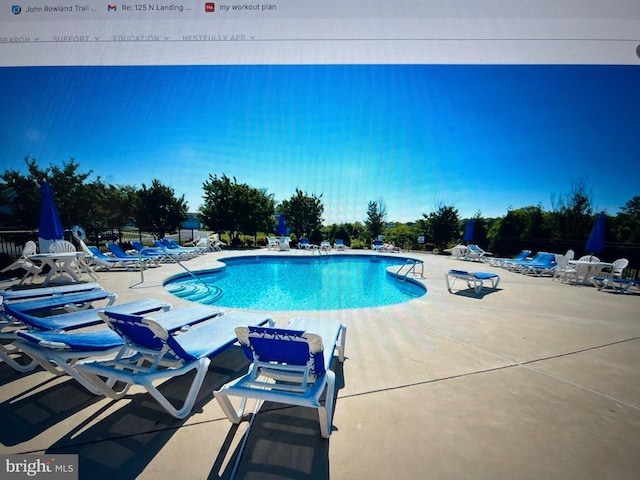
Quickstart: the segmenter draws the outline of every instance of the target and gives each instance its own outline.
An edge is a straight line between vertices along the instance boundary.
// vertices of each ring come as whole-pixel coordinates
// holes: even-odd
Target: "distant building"
[[[195,213],[189,213],[187,214],[188,218],[182,224],[182,228],[187,229],[200,229],[202,228],[202,224],[197,218],[197,214]]]

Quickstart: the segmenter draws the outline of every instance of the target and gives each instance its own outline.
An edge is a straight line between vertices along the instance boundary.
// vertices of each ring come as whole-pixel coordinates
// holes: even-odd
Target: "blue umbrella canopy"
[[[276,233],[281,236],[287,235],[289,233],[289,229],[287,228],[285,219],[284,215],[280,214],[279,216],[278,214],[278,223],[276,229]]]
[[[605,246],[605,215],[603,211],[597,218],[589,237],[585,248],[587,252],[591,252],[595,253],[602,252]]]
[[[470,243],[473,241],[474,231],[474,223],[473,219],[470,219],[467,224],[465,233],[463,239],[465,242]]]
[[[45,181],[43,181],[39,190],[42,196],[39,226],[39,238],[47,240],[59,240],[64,238],[64,231],[60,219],[59,214],[54,201],[54,192],[51,186]]]

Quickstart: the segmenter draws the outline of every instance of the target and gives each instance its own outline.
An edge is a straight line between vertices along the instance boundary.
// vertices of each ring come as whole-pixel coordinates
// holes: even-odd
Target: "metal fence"
[[[126,227],[122,228],[113,228],[101,229],[93,228],[86,229],[86,244],[95,246],[106,252],[108,242],[127,243],[137,240],[146,245],[153,245],[153,241],[158,238],[144,230],[133,227]],[[0,270],[20,257],[25,244],[30,240],[38,243],[38,230],[18,230],[0,229]],[[212,231],[197,229],[182,229],[176,232],[168,233],[164,236],[182,243],[188,242],[204,236],[208,236]],[[64,239],[77,244],[70,230],[65,230]]]
[[[107,242],[127,243],[137,240],[146,245],[153,245],[156,236],[148,232],[153,229],[141,229],[134,227],[123,227],[119,228],[86,228],[87,244],[94,245],[104,251],[108,250]],[[0,229],[0,270],[20,257],[25,243],[30,240],[38,242],[38,230],[18,230]],[[638,278],[640,274],[640,244],[629,244],[607,243],[606,249],[601,258],[607,261],[612,261],[617,258],[627,258],[630,263],[623,275],[628,278]],[[525,248],[535,251],[542,250],[563,253],[577,242],[558,242],[551,245],[548,240],[543,242],[532,239],[525,241],[514,239],[508,243],[510,247],[516,253]],[[165,234],[165,236],[181,243],[186,243],[211,234],[211,230],[197,229],[183,229]],[[76,243],[70,230],[64,230],[65,240]]]

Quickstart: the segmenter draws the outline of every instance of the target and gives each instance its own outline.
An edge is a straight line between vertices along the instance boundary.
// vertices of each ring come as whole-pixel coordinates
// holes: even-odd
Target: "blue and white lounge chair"
[[[538,276],[545,274],[553,276],[554,274],[554,270],[557,265],[555,258],[555,254],[544,252],[542,255],[538,256],[532,262],[523,262],[516,267],[516,271],[525,274],[531,274]]]
[[[17,290],[10,290],[0,291],[0,296],[3,299],[0,302],[5,304],[18,301],[31,300],[38,298],[57,296],[66,294],[83,292],[103,289],[98,283],[76,283],[71,284],[48,287],[33,288]]]
[[[204,249],[197,247],[184,247],[174,240],[165,237],[159,241],[167,248],[173,251],[177,251],[185,253],[193,257],[204,253]]]
[[[591,277],[591,281],[595,287],[599,290],[610,288],[616,293],[626,293],[633,287],[638,287],[640,290],[640,279],[633,279],[612,277],[594,276]]]
[[[138,254],[132,255],[127,254],[118,244],[114,243],[109,243],[107,246],[113,255],[117,258],[127,260],[134,259],[138,259],[145,267],[145,268],[151,265],[157,266],[162,258],[157,255],[150,255],[142,252],[138,252]]]
[[[85,327],[104,324],[98,310],[91,309],[82,311],[45,317],[37,317],[19,313],[14,314],[29,328],[15,332],[15,340],[11,346],[14,350],[8,365],[21,372],[29,371],[39,364],[46,370],[55,375],[67,373],[95,394],[100,393],[74,370],[74,365],[79,359],[116,353],[124,346],[121,337],[106,327],[100,330],[86,331]],[[107,307],[113,311],[124,313],[141,315],[171,309],[169,304],[153,299],[145,299]],[[26,354],[32,361],[25,365],[14,360],[13,356],[19,352]]]
[[[146,247],[139,241],[133,240],[131,243],[135,250],[144,256],[151,257],[155,258],[155,263],[167,262],[172,262],[171,256],[156,246],[157,247]]]
[[[77,292],[36,297],[30,297],[20,300],[8,300],[6,304],[1,305],[0,318],[0,358],[8,365],[20,372],[28,372],[36,366],[33,362],[25,363],[20,362],[20,357],[24,356],[20,350],[12,343],[17,337],[17,330],[27,328],[50,328],[46,323],[46,318],[39,317],[33,314],[41,314],[45,312],[63,308],[71,312],[89,308],[94,302],[106,300],[108,305],[112,305],[118,295],[99,289],[95,289],[84,292]],[[33,318],[34,324],[38,323],[38,326],[31,326],[21,321],[23,317]],[[67,320],[71,326],[72,320]],[[57,325],[63,325],[64,320]],[[5,297],[0,297],[3,302]],[[46,288],[41,290],[50,290]]]
[[[531,265],[536,265],[542,263],[546,263],[551,256],[555,257],[555,255],[547,252],[538,251],[533,257],[529,259],[525,258],[524,260],[510,259],[512,260],[506,259],[502,262],[502,267],[512,271],[518,271]]]
[[[163,242],[158,240],[154,240],[154,244],[156,248],[157,248],[166,255],[168,255],[171,259],[176,260],[186,260],[190,259],[194,257],[193,252],[185,251],[179,248],[173,248],[168,246]]]
[[[300,238],[298,245],[299,250],[300,249],[311,250],[315,250],[319,248],[319,246],[318,245],[312,244],[309,242],[308,238]]]
[[[22,364],[15,361],[14,356],[15,350],[12,345],[5,343],[14,339],[16,329],[26,327],[23,323],[6,313],[5,309],[7,305],[28,301],[40,300],[72,294],[86,292],[94,290],[102,290],[98,284],[94,283],[78,283],[80,284],[61,285],[61,286],[33,288],[21,290],[16,290],[0,291],[0,341],[0,358],[10,365],[15,369],[19,371],[29,371],[34,365],[30,367],[26,367]],[[61,306],[65,305],[67,300],[63,301]]]
[[[335,239],[334,244],[334,246],[333,246],[336,251],[343,251],[346,249],[346,245],[345,245],[343,240],[341,239]]]
[[[330,437],[333,412],[335,388],[335,374],[330,368],[334,352],[336,350],[340,361],[344,361],[344,351],[346,332],[346,326],[334,320],[309,318],[293,318],[285,329],[275,328],[261,328],[248,326],[236,328],[236,334],[248,358],[253,362],[247,374],[225,385],[214,394],[231,423],[238,424],[242,419],[248,398],[314,408],[318,409],[321,433],[322,437],[326,438]],[[241,397],[240,406],[236,410],[229,397]],[[327,387],[324,406],[319,400]]]
[[[506,258],[502,257],[500,258],[496,258],[492,257],[488,258],[488,262],[493,266],[504,267],[505,263],[514,262],[518,262],[525,261],[530,254],[531,254],[531,250],[522,250],[519,254],[514,257],[510,258]]]
[[[69,311],[74,311],[88,308],[95,302],[106,300],[108,305],[113,304],[117,298],[117,294],[101,289],[92,289],[87,291],[76,291],[72,293],[53,295],[27,299],[20,301],[12,301],[3,306],[3,310],[0,313],[4,318],[7,318],[6,311],[10,306],[13,311],[25,313],[43,312],[59,308],[63,308]]]
[[[173,330],[156,318],[122,314],[106,311],[102,315],[109,326],[123,338],[125,345],[115,359],[79,363],[76,367],[92,386],[109,397],[117,399],[125,395],[131,385],[139,385],[145,388],[163,408],[176,418],[185,418],[191,411],[210,363],[210,358],[228,348],[236,342],[234,328],[239,325],[273,325],[273,319],[264,315],[244,313],[232,313],[219,316],[220,312],[213,309],[211,318],[185,330]],[[154,384],[154,382],[182,375],[195,369],[196,373],[183,405],[176,409]],[[124,382],[124,388],[117,391],[111,387],[117,382]],[[187,318],[189,308],[173,311]],[[206,306],[192,307],[200,312]],[[172,312],[168,312],[164,317],[170,317]]]
[[[384,247],[383,241],[381,240],[374,240],[372,244],[372,248],[375,252],[376,251],[382,252]]]
[[[94,302],[106,300],[108,305],[112,305],[118,295],[98,288],[86,291],[70,291],[73,293],[64,293],[61,286],[42,289],[49,293],[57,291],[58,293],[47,295],[43,292],[37,292],[42,295],[36,297],[30,296],[21,299],[16,295],[13,299],[9,298],[4,305],[5,296],[0,296],[0,358],[17,371],[30,371],[34,365],[24,365],[16,361],[16,357],[21,354],[10,342],[16,338],[16,329],[27,327],[16,317],[20,314],[32,315],[36,313],[40,314],[44,312],[62,309],[70,312],[89,308]]]
[[[133,257],[129,259],[118,258],[113,256],[107,256],[96,247],[94,246],[86,246],[91,255],[90,259],[93,265],[101,267],[106,270],[116,267],[123,267],[127,270],[138,269],[140,268],[140,263],[139,259]]]
[[[457,279],[461,279],[467,282],[467,286],[475,291],[476,296],[480,296],[484,285],[484,281],[487,280],[491,282],[491,288],[496,289],[498,286],[500,278],[499,275],[493,273],[479,272],[471,272],[459,270],[449,270],[445,276],[448,292],[453,293],[452,289],[454,284]]]
[[[473,244],[469,244],[463,258],[464,260],[475,261],[479,261],[483,262],[487,260],[489,256],[493,253],[487,252],[482,249],[477,245]]]

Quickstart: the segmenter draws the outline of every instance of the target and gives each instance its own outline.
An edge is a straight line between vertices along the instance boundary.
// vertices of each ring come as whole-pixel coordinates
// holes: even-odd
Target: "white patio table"
[[[568,263],[573,266],[574,266],[577,272],[577,278],[580,284],[590,284],[590,277],[599,275],[604,267],[611,267],[613,263],[601,262],[591,262],[583,260],[570,260]],[[580,276],[582,278],[580,281]]]
[[[85,254],[82,252],[64,252],[60,253],[45,253],[35,254],[28,257],[31,260],[40,262],[42,266],[48,265],[51,268],[43,283],[43,286],[47,286],[49,282],[53,277],[55,275],[70,277],[73,282],[80,282],[81,280],[74,266],[74,261],[81,259]]]

